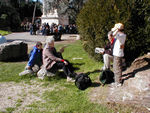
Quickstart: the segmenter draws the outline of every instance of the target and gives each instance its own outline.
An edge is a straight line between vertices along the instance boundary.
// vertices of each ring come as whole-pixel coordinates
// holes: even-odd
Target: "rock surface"
[[[107,87],[109,86],[103,87],[97,87],[93,89],[90,93],[90,99],[94,102],[101,103],[106,102],[114,102],[118,103],[131,104],[140,106],[145,107],[148,111],[150,107],[150,54],[148,54],[134,60],[130,67],[124,72],[123,71],[124,77],[124,81],[123,86],[119,87]]]
[[[27,44],[21,41],[14,41],[10,43],[8,43],[0,44],[0,61],[6,61],[15,59],[20,58],[27,56],[27,52],[28,48]]]

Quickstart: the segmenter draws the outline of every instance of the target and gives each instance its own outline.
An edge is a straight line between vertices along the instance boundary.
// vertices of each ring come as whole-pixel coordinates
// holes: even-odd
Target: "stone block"
[[[28,47],[27,44],[21,41],[14,41],[10,43],[8,43],[0,44],[0,61],[5,61],[12,60],[25,57],[27,56]]]

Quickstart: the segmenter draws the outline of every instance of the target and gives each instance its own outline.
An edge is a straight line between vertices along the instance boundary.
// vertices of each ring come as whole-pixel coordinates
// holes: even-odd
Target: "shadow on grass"
[[[95,73],[100,73],[102,71],[100,70],[96,70],[89,72],[83,74],[89,75]]]
[[[97,82],[92,82],[92,85],[89,87],[97,87],[101,86],[101,84]]]
[[[21,62],[28,61],[29,60],[28,55],[26,56],[21,57],[17,58],[14,58],[2,61],[0,61],[5,63],[6,62]]]
[[[73,71],[80,70],[79,66],[86,64],[84,63],[71,63],[71,64],[73,67]],[[78,65],[76,68],[75,65]]]
[[[65,74],[63,73],[65,72],[60,72],[56,73],[56,75],[52,77],[46,77],[45,81],[46,80],[50,81],[57,80],[66,79],[67,78]]]

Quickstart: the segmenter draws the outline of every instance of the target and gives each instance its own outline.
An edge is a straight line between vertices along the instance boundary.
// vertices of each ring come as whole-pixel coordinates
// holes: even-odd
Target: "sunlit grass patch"
[[[7,35],[11,33],[12,32],[1,30],[0,29],[0,34],[3,35]]]

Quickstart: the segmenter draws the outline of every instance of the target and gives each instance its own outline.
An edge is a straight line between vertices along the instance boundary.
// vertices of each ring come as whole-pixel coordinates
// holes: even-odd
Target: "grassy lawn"
[[[24,113],[110,113],[115,112],[111,109],[110,109],[103,105],[97,104],[92,103],[89,99],[88,97],[88,93],[93,87],[88,88],[84,91],[78,90],[74,83],[67,83],[65,78],[62,78],[58,76],[50,78],[45,78],[43,81],[38,79],[35,77],[30,75],[22,77],[19,77],[17,74],[23,70],[27,62],[0,62],[0,84],[3,83],[8,82],[6,83],[14,82],[17,84],[24,82],[29,85],[33,85],[35,83],[31,83],[34,81],[38,84],[40,84],[42,88],[49,88],[54,87],[54,89],[52,90],[46,90],[40,95],[39,96],[44,101],[36,101],[36,100],[29,104],[23,107],[19,112]],[[68,47],[66,48],[64,54],[63,52],[64,59],[67,59],[72,63],[74,64],[72,65],[78,69],[74,72],[79,72],[88,73],[90,77],[93,81],[97,79],[100,73],[100,72],[96,71],[101,68],[103,64],[100,62],[96,62],[89,57],[86,52],[82,49],[81,43],[82,42],[78,41],[72,44],[68,44]],[[15,107],[11,107],[6,109],[7,112],[11,112],[14,111],[14,112],[22,106],[22,103],[26,97],[27,94],[24,94],[20,99],[16,101],[16,105]],[[34,90],[36,91],[30,92],[31,93],[35,95],[38,95],[38,91]],[[56,45],[56,48],[60,48],[64,45],[59,44],[61,45]],[[120,110],[118,112],[122,111],[124,110]],[[11,99],[11,97],[8,98]]]
[[[3,35],[7,35],[11,33],[12,32],[1,30],[0,29],[0,34]]]

